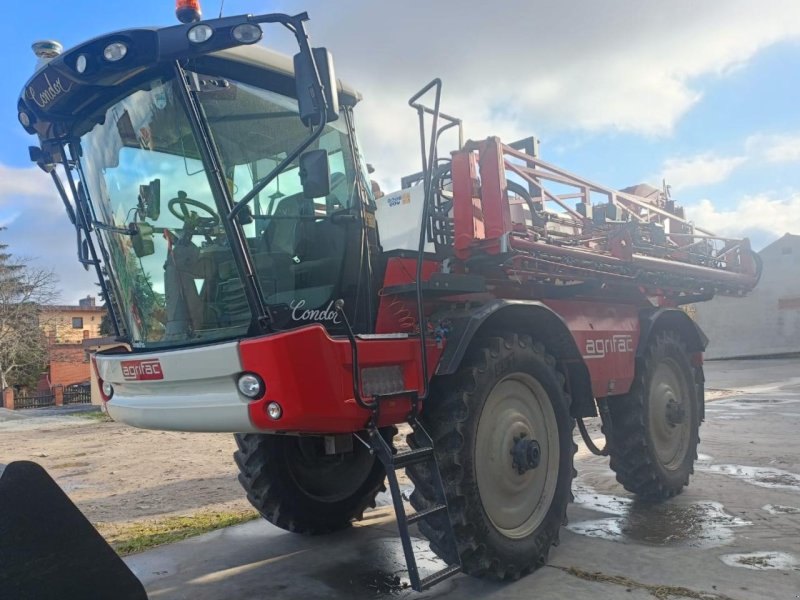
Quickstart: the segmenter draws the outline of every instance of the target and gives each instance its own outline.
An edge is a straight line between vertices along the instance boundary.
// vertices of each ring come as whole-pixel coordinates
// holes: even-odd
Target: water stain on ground
[[[705,472],[721,474],[735,478],[756,486],[777,489],[785,489],[800,492],[800,475],[772,467],[759,467],[725,464],[703,465],[698,464],[696,468]]]
[[[788,506],[780,505],[775,505],[768,504],[762,507],[762,509],[769,513],[774,515],[795,514],[800,514],[800,508]]]
[[[758,552],[735,554],[728,554],[720,556],[720,560],[727,565],[755,570],[796,570],[800,564],[795,556],[784,552],[776,552],[762,551]]]
[[[633,541],[659,546],[670,545],[709,548],[726,544],[734,538],[733,528],[751,524],[726,512],[722,504],[715,502],[696,502],[689,504],[681,504],[674,501],[656,504],[647,503],[629,498],[598,493],[581,482],[575,485],[575,503],[591,510],[615,516],[572,523],[567,527],[575,533],[615,541]]]
[[[337,562],[333,568],[315,573],[314,577],[335,590],[338,596],[359,599],[390,597],[396,598],[417,595],[411,588],[401,543],[398,537],[387,537],[370,541],[366,547],[362,548],[362,555],[350,563]],[[415,537],[411,538],[421,578],[446,566],[430,549],[427,540]],[[369,561],[364,560],[364,556],[370,557]],[[364,569],[369,566],[374,568]]]

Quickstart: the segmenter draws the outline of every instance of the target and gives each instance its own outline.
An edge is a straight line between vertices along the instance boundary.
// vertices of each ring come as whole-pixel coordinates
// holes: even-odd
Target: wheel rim
[[[688,395],[687,385],[678,364],[671,359],[663,359],[657,366],[652,376],[649,393],[649,425],[656,456],[663,467],[668,470],[674,470],[680,467],[685,458],[689,443],[689,434],[691,427],[691,417],[687,401]]]
[[[556,417],[548,395],[539,382],[527,374],[515,373],[499,381],[490,392],[483,407],[477,430],[475,449],[475,464],[478,489],[484,511],[496,529],[504,536],[514,539],[526,537],[538,527],[545,517],[554,498],[558,476],[560,452]],[[512,454],[516,441],[522,438],[538,441],[539,465],[522,473],[516,468]]]
[[[353,452],[339,455],[325,455],[323,439],[318,437],[287,436],[285,450],[286,466],[295,484],[308,496],[319,502],[334,503],[347,499],[357,492],[367,479],[374,465],[375,459],[361,443],[354,441]]]

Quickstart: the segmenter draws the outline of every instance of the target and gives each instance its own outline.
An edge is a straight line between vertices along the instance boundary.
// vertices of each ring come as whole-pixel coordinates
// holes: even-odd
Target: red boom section
[[[469,142],[452,156],[453,250],[456,258],[465,261],[485,255],[500,255],[502,268],[510,279],[519,282],[562,285],[592,281],[613,286],[630,286],[669,305],[707,299],[715,294],[742,295],[756,286],[760,273],[757,256],[750,249],[749,241],[718,237],[686,220],[682,209],[664,192],[650,188],[646,197],[637,195],[639,186],[631,191],[619,191],[599,185],[501,143],[497,137],[480,142]],[[508,193],[511,180],[515,183],[516,194]]]
[[[266,386],[265,397],[248,405],[251,422],[265,432],[346,433],[363,430],[370,415],[368,411],[358,406],[353,396],[351,347],[347,339],[332,339],[322,325],[311,325],[299,329],[241,341],[239,348],[243,369],[260,375]],[[419,340],[414,338],[384,339],[370,337],[357,339],[364,394],[369,399],[371,390],[385,392],[422,389]],[[410,409],[410,400],[401,399],[381,401],[380,425],[384,426],[404,421]],[[428,347],[429,372],[433,373],[442,351],[434,344]],[[265,406],[274,401],[281,405],[283,415],[277,420],[270,419]]]

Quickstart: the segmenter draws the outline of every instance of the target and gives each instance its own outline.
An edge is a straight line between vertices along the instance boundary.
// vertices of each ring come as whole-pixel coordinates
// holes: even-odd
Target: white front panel
[[[201,347],[146,353],[107,355],[96,355],[100,377],[114,386],[114,395],[107,405],[111,418],[138,427],[153,429],[217,432],[241,432],[254,431],[248,412],[248,400],[237,391],[236,378],[242,371],[237,341]],[[139,361],[156,361],[160,366],[161,379],[133,380],[136,371],[130,365]],[[152,375],[152,369],[148,369],[147,375]]]

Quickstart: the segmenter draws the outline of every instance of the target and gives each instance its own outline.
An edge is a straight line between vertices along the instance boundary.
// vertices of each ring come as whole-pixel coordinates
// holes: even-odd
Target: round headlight
[[[115,62],[120,60],[126,56],[128,49],[124,43],[120,42],[115,42],[106,46],[103,52],[103,55],[106,60],[111,62]]]
[[[108,401],[112,398],[114,391],[112,384],[108,381],[104,381],[102,385],[102,390],[103,394]]]
[[[75,67],[77,72],[81,74],[85,72],[87,65],[87,55],[79,55],[77,59],[76,58],[76,63]]]
[[[18,118],[21,125],[26,128],[29,127],[31,122],[30,117],[26,112],[22,111],[20,111],[18,115]]]
[[[251,44],[260,40],[262,36],[262,30],[258,25],[250,23],[244,23],[237,26],[232,30],[232,34],[235,40],[244,44]]]
[[[280,405],[276,402],[270,402],[266,408],[268,416],[274,420],[279,419],[282,415],[282,409]]]
[[[245,397],[252,399],[259,399],[265,392],[265,387],[261,379],[257,375],[250,373],[244,373],[239,378],[237,384],[238,389]]]
[[[212,37],[214,31],[209,25],[201,24],[190,29],[187,34],[189,40],[194,43],[201,43],[207,41]]]

